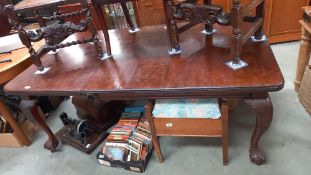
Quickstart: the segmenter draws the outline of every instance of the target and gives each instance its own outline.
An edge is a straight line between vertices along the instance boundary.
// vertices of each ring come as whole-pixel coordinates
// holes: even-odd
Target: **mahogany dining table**
[[[5,86],[6,93],[19,95],[23,97],[32,96],[77,96],[87,98],[107,100],[155,99],[160,98],[207,98],[211,97],[220,98],[237,98],[244,99],[253,109],[256,114],[256,122],[250,142],[250,160],[259,165],[265,163],[266,159],[265,153],[259,146],[259,142],[262,136],[271,124],[273,113],[273,107],[268,92],[280,91],[284,86],[284,80],[268,41],[258,42],[247,41],[243,48],[241,58],[249,65],[239,70],[233,70],[224,63],[231,60],[232,28],[215,25],[217,31],[211,36],[207,36],[201,33],[205,25],[198,25],[180,35],[181,55],[170,56],[167,50],[168,42],[166,30],[162,25],[156,26],[142,27],[140,31],[135,33],[129,33],[127,29],[109,30],[113,57],[103,60],[98,59],[92,44],[77,45],[61,49],[55,54],[48,54],[43,57],[43,65],[51,69],[44,74],[35,74],[37,68],[33,65],[16,77]],[[41,128],[48,134],[49,138],[45,145],[48,150],[55,151],[59,142],[49,127],[34,111],[35,119]],[[86,37],[87,33],[76,33],[67,38],[64,42]],[[242,30],[246,33],[248,29],[246,25]]]

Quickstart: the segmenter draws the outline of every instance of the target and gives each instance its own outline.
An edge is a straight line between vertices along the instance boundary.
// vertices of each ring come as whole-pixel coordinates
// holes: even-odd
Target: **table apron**
[[[125,94],[120,93],[116,94],[112,93],[106,94],[102,93],[98,94],[84,94],[82,95],[88,98],[96,98],[110,100],[116,100],[135,99],[146,99],[173,98],[243,98],[250,99],[257,98],[255,99],[267,98],[268,94],[268,92],[256,92],[242,93],[226,92],[222,92],[214,93],[216,92],[207,93],[209,92],[199,93],[191,93],[186,92],[182,93],[162,93],[156,94],[148,93],[150,94],[140,93],[123,93]]]

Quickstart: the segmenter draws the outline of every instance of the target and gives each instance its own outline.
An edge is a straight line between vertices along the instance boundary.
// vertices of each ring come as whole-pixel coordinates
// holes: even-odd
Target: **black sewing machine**
[[[108,135],[108,133],[99,128],[93,124],[88,120],[81,120],[70,118],[67,114],[63,112],[60,116],[61,121],[62,121],[65,126],[55,134],[58,138],[58,139],[65,143],[70,145],[88,154],[92,152],[96,147],[96,146],[104,140]]]

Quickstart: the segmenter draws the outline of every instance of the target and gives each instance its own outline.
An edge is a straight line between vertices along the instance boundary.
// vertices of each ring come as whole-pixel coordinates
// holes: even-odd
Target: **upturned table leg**
[[[128,9],[125,1],[123,1],[125,2],[121,1],[121,7],[123,11],[125,18],[129,26],[130,30],[135,31],[136,28],[135,27],[132,20]]]
[[[99,23],[102,31],[104,35],[105,45],[106,47],[107,57],[111,57],[111,48],[109,35],[108,31],[108,27],[105,17],[105,12],[102,10],[100,5],[95,3],[92,0],[92,4],[94,4],[94,6],[93,6],[99,20]]]
[[[179,33],[176,21],[172,9],[174,5],[174,1],[170,0],[163,0],[163,5],[165,13],[166,25],[167,29],[167,33],[169,41],[170,46],[169,50],[169,54],[172,55],[180,54],[181,50],[180,51],[179,38]]]
[[[304,74],[305,68],[309,61],[310,57],[311,47],[310,42],[311,44],[311,35],[302,25],[302,36],[300,44],[299,54],[297,62],[296,78],[294,82],[295,86],[295,91],[299,91],[300,84]]]
[[[260,140],[262,136],[269,127],[272,121],[273,111],[273,107],[269,95],[264,99],[250,99],[244,100],[252,107],[256,114],[256,126],[253,132],[251,139],[250,150],[249,149],[250,154],[250,158],[252,162],[258,165],[263,165],[266,161],[266,156],[263,150],[258,145]]]
[[[205,34],[211,35],[212,34],[216,31],[213,27],[213,25],[211,24],[205,24]],[[205,0],[202,2],[206,5],[211,5],[212,4],[212,0]]]
[[[233,43],[232,50],[233,60],[233,64],[239,64],[240,62],[240,58],[242,46],[242,31],[241,33],[242,18],[240,17],[241,9],[241,4],[240,0],[233,0],[232,3],[233,5],[231,10],[234,15],[233,32]]]
[[[27,104],[25,105],[29,107],[25,107],[28,108],[29,108],[32,115],[29,115],[30,119],[31,120],[35,122],[48,136],[48,141],[44,144],[44,148],[45,148],[51,151],[52,152],[56,152],[59,142],[54,134],[46,123],[43,119],[41,113],[40,115],[40,110],[38,104],[37,106],[37,102],[30,102],[25,100]]]

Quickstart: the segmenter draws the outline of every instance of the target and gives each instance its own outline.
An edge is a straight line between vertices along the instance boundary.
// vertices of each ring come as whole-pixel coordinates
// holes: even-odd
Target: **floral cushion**
[[[203,118],[216,119],[220,118],[221,115],[218,102],[218,99],[214,98],[210,98],[206,99],[157,99],[154,108],[153,112],[152,112],[154,117],[163,118]]]

